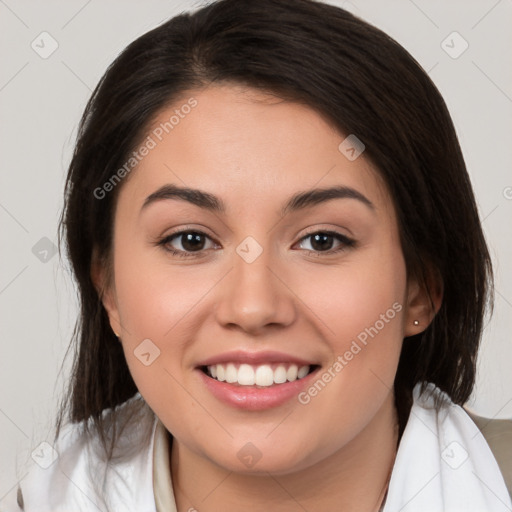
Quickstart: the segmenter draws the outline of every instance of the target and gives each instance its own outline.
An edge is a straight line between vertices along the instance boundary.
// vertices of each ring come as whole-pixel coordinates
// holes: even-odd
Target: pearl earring
[[[413,324],[416,326],[418,326],[420,322],[418,321],[420,320],[414,320]]]

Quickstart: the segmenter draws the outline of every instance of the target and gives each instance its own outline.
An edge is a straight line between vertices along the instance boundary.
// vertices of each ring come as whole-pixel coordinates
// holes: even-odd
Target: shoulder
[[[486,440],[494,455],[502,473],[510,495],[512,496],[512,419],[495,419],[483,417],[476,414],[465,407],[464,410],[474,422]]]
[[[68,424],[63,428],[54,446],[44,443],[33,452],[33,462],[26,476],[21,480],[17,494],[18,510],[28,512],[99,511],[107,511],[110,503],[114,510],[136,510],[139,506],[145,510],[151,510],[150,505],[153,498],[152,485],[152,448],[156,418],[154,414],[140,396],[136,395],[116,408],[115,412],[109,409],[103,413],[103,420],[106,427],[107,441],[111,441],[111,437],[115,431],[118,437],[111,454],[107,454],[98,436],[87,433],[84,423]]]
[[[512,509],[512,504],[504,472],[485,437],[479,434],[479,429],[464,408],[453,402],[447,394],[433,384],[423,382],[416,385],[413,391],[413,405],[398,448],[395,464],[390,482],[388,500],[393,510],[496,510]],[[510,422],[506,420],[497,424],[510,454]],[[416,496],[413,504],[409,507],[411,491]],[[504,454],[504,460],[510,464],[510,455]],[[418,494],[418,485],[425,490]],[[431,481],[432,485],[425,485]]]

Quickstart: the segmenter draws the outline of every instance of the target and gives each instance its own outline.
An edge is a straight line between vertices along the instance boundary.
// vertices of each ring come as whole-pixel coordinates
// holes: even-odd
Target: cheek
[[[138,389],[153,409],[164,416],[169,411],[161,404],[167,404],[169,396],[173,396],[173,411],[178,411],[177,422],[182,411],[194,411],[197,406],[180,385],[183,381],[183,371],[190,362],[189,348],[199,336],[199,332],[212,310],[203,305],[215,292],[215,287],[219,282],[225,270],[208,266],[170,263],[160,248],[129,244],[130,237],[119,237],[114,258],[115,284],[118,310],[123,332],[122,344],[128,366]]]
[[[119,313],[123,328],[122,346],[131,375],[139,391],[149,405],[160,418],[167,418],[167,425],[179,425],[184,412],[197,414],[197,405],[183,389],[182,380],[182,369],[189,340],[194,339],[194,327],[197,317],[191,313],[205,291],[203,289],[209,281],[193,275],[170,271],[138,258],[136,252],[132,252],[129,262],[118,261],[116,269],[116,290],[118,301]],[[172,397],[172,408],[169,408],[170,397]],[[191,425],[194,421],[188,420],[187,425]]]
[[[166,259],[164,254],[158,254],[163,250],[157,247],[139,247],[135,246],[127,247],[123,253],[122,246],[118,247],[115,259],[115,277],[116,293],[121,323],[128,334],[127,338],[134,342],[149,338],[161,341],[172,336],[172,331],[179,331],[188,321],[188,316],[203,296],[215,283],[214,275],[205,269],[196,268],[192,271],[189,265],[171,265]]]
[[[363,255],[354,255],[354,258],[335,269],[327,268],[315,274],[315,278],[303,282],[301,296],[308,297],[307,304],[323,322],[335,349],[343,352],[358,335],[363,333],[360,337],[363,341],[368,329],[376,336],[372,327],[376,326],[382,338],[388,338],[401,341],[403,304],[406,286],[405,264],[400,249],[390,247],[388,251],[380,251],[377,257],[370,251]]]
[[[400,248],[390,245],[388,249],[379,251],[378,257],[370,251],[336,272],[326,272],[322,275],[318,274],[308,285],[309,306],[325,327],[324,331],[332,356],[332,363],[320,378],[328,382],[325,393],[321,382],[304,397],[304,402],[315,400],[318,406],[334,403],[340,404],[331,411],[335,415],[359,409],[362,403],[368,404],[370,412],[372,403],[378,404],[393,386],[403,338],[403,317],[405,310],[404,300],[406,285],[405,263]],[[306,287],[300,296],[306,296]]]

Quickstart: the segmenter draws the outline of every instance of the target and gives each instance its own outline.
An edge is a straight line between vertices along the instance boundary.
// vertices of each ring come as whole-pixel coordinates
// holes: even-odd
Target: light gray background
[[[0,271],[1,345],[0,370],[0,503],[25,473],[18,467],[43,440],[51,440],[51,427],[69,364],[64,365],[64,373],[57,377],[72,330],[76,311],[76,301],[66,262],[60,262],[58,254],[40,252],[52,247],[40,241],[44,236],[56,243],[57,222],[62,204],[62,188],[80,116],[91,92],[108,65],[130,41],[177,13],[198,6],[199,2],[169,0],[133,1],[67,0],[38,2],[25,0],[0,0],[0,161],[1,175],[0,194],[1,262]],[[512,0],[353,0],[330,2],[343,6],[387,32],[412,53],[437,84],[452,114],[474,186],[496,270],[496,305],[494,317],[487,325],[480,357],[478,385],[470,404],[478,413],[492,417],[512,417],[512,344],[509,337],[512,327],[512,171],[511,129],[512,125]],[[440,44],[456,30],[470,46],[456,60],[447,54]],[[58,49],[45,60],[31,48],[32,41],[42,46],[40,34],[45,30],[58,42]],[[461,49],[463,42],[451,36],[445,41],[453,53]],[[31,252],[38,241],[39,255]]]

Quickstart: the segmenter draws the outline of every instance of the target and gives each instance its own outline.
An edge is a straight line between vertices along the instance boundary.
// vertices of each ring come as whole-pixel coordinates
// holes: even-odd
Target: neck
[[[268,509],[274,512],[339,510],[365,512],[377,512],[383,500],[393,465],[398,443],[398,427],[393,395],[391,392],[382,407],[366,427],[346,445],[320,462],[301,471],[275,476],[269,473],[264,477],[231,472],[192,452],[174,438],[171,453],[171,471],[178,512],[196,509],[201,512],[211,512],[221,510],[225,512],[254,512]]]

